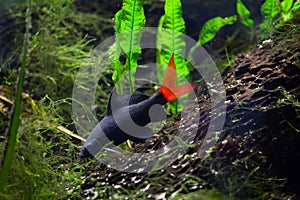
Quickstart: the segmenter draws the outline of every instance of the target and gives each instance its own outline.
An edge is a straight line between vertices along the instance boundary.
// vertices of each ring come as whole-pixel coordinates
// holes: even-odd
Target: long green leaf
[[[28,50],[29,35],[29,31],[31,24],[30,18],[31,6],[31,0],[28,0],[27,6],[26,19],[26,30],[24,36],[24,44],[22,54],[21,68],[20,70],[18,79],[16,95],[13,109],[12,116],[10,122],[8,134],[8,138],[7,145],[5,145],[4,154],[4,156],[2,162],[0,174],[0,193],[3,193],[4,191],[5,186],[7,182],[9,172],[12,161],[13,156],[17,138],[17,134],[20,120],[20,114],[22,98],[22,94],[25,72],[26,65]]]
[[[122,79],[122,77],[124,73],[124,68],[120,60],[119,59],[119,55],[121,54],[121,50],[119,45],[116,43],[115,43],[109,48],[108,53],[108,57],[110,65],[114,68],[114,72],[113,73],[112,78],[116,86],[118,94],[123,94],[123,91],[124,79]]]
[[[207,21],[203,26],[199,37],[198,44],[202,45],[212,40],[220,30],[222,28],[227,25],[231,25],[237,20],[237,16],[233,15],[235,16],[232,16],[224,18],[220,17],[216,17]]]
[[[144,11],[142,5],[143,0],[124,0],[123,3],[122,10],[118,12],[115,18],[117,27],[116,30],[117,35],[116,42],[120,47],[123,52],[125,53],[126,57],[125,69],[128,74],[128,78],[130,85],[130,89],[132,93],[134,86],[134,75],[136,71],[137,62],[141,54],[140,41],[142,34],[142,28],[144,27],[146,19],[145,18]]]
[[[157,67],[158,81],[162,82],[164,75],[166,67],[172,54],[172,53],[176,53],[174,57],[177,69],[177,73],[182,77],[186,77],[189,75],[189,71],[185,64],[184,60],[179,55],[185,55],[185,43],[184,39],[185,27],[185,22],[182,16],[182,6],[180,0],[166,0],[164,9],[165,13],[161,18],[158,25],[159,29],[157,36],[157,63],[161,65]]]
[[[241,19],[241,22],[246,26],[252,28],[253,26],[253,21],[250,17],[250,12],[247,8],[243,3],[241,0],[237,0],[237,2],[236,6],[237,12]]]
[[[185,61],[181,56],[185,54],[185,43],[184,39],[185,27],[185,22],[182,16],[182,6],[180,0],[166,0],[164,8],[165,14],[160,18],[158,27],[157,42],[157,76],[159,81],[162,82],[163,80],[165,71],[170,58],[173,52],[175,54],[174,58],[176,66],[178,77],[178,84],[182,84],[189,75],[189,71]],[[174,114],[176,114],[181,111],[181,107],[175,100],[168,105]]]
[[[117,90],[117,91],[119,94],[123,94],[123,91],[124,79],[122,79],[122,78],[124,71],[123,66],[120,60],[119,59],[121,52],[121,48],[118,42],[117,37],[116,39],[117,41],[109,48],[108,53],[108,59],[110,64],[113,68],[114,70],[112,78],[116,86]],[[120,33],[120,29],[122,14],[122,9],[116,13],[114,17],[115,21],[115,31],[117,34]]]

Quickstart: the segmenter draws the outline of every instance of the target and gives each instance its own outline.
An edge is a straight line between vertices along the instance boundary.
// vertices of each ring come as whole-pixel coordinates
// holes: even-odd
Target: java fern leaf
[[[262,6],[261,7],[261,11],[262,15],[266,18],[264,19],[272,19],[278,14],[279,10],[279,4],[280,4],[279,0],[266,0]]]
[[[289,12],[292,7],[293,3],[293,0],[285,0],[281,2],[281,4],[282,12],[286,13]]]
[[[138,66],[138,60],[141,54],[140,41],[142,34],[142,28],[144,27],[146,19],[145,20],[144,10],[142,5],[143,1],[141,0],[124,0],[123,2],[122,9],[116,13],[115,18],[115,23],[116,39],[115,44],[111,48],[110,60],[112,65],[115,69],[113,77],[115,82],[120,80],[120,78],[126,74],[123,73],[127,72],[130,86],[130,90],[132,93],[134,86],[134,75],[136,71],[136,67]],[[126,58],[125,66],[123,66],[119,60],[119,57],[122,52],[125,54]]]
[[[177,71],[177,84],[181,84],[185,82],[189,77],[189,70],[186,64],[186,62],[182,56],[185,55],[185,39],[184,35],[185,31],[185,22],[182,16],[182,6],[180,0],[166,0],[164,8],[165,14],[160,18],[158,26],[157,41],[157,75],[159,82],[162,82],[167,65],[173,52]],[[173,113],[176,114],[182,110],[181,106],[177,103],[177,99],[168,105],[168,110],[172,110]],[[181,96],[181,101],[185,101],[185,96]]]
[[[184,59],[179,55],[185,55],[185,43],[184,39],[185,29],[185,22],[182,16],[182,6],[180,0],[166,0],[164,8],[165,13],[160,19],[158,27],[157,42],[157,64],[158,62],[157,71],[157,76],[159,81],[162,82],[163,78],[167,65],[172,53],[174,53],[174,59],[176,64],[177,72],[179,79],[180,84],[180,77],[187,78],[189,74],[189,70],[186,66]]]
[[[223,18],[221,17],[216,17],[207,21],[203,26],[199,36],[198,44],[202,45],[212,40],[220,30],[222,28],[227,25],[231,25],[236,21],[237,17],[235,15],[233,16]]]
[[[241,19],[241,22],[246,26],[250,28],[254,27],[253,26],[253,22],[254,23],[252,19],[250,17],[251,13],[243,3],[241,0],[237,0],[237,2],[236,6],[237,12]]]
[[[266,0],[262,6],[261,7],[261,14],[263,15],[264,19],[264,20],[260,25],[261,29],[265,31],[266,32],[270,32],[273,26],[273,20],[275,16],[279,13],[279,4],[280,4],[279,0]]]
[[[293,2],[295,1],[291,0],[285,0],[281,2],[281,11],[282,9],[281,16],[281,20],[284,22],[286,22],[292,19],[293,18],[293,14],[291,8],[292,10]]]

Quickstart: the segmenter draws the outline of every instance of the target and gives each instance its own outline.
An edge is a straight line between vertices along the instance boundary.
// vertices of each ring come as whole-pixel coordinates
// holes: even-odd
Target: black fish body
[[[153,137],[153,131],[149,128],[144,126],[151,122],[157,122],[166,119],[166,114],[162,106],[176,98],[194,89],[194,86],[188,83],[180,86],[176,86],[176,67],[174,61],[174,57],[172,54],[163,83],[159,91],[150,97],[141,94],[125,95],[117,95],[115,88],[111,93],[109,99],[106,116],[97,124],[88,137],[79,155],[81,158],[86,157],[91,157],[95,155],[111,142],[115,145],[121,144],[129,139],[135,142],[143,142],[148,138]]]

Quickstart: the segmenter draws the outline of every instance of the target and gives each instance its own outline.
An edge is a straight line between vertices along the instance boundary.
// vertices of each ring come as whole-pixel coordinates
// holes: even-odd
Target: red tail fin
[[[168,64],[162,85],[160,88],[159,92],[162,93],[166,100],[169,102],[191,91],[195,88],[195,85],[188,83],[178,86],[176,84],[176,66],[174,60],[174,55],[173,53]]]

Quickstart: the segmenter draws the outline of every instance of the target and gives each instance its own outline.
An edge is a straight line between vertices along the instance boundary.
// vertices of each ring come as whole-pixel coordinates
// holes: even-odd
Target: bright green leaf
[[[279,12],[280,4],[279,0],[266,0],[264,4],[261,7],[261,12],[264,17],[269,19],[273,19],[278,13]]]
[[[223,27],[227,25],[231,25],[237,20],[237,16],[233,15],[235,16],[232,16],[224,18],[220,17],[216,17],[207,21],[203,26],[201,31],[200,34],[198,42],[201,46],[202,45],[212,40],[220,30]]]
[[[254,20],[250,19],[250,14],[251,14],[249,10],[247,8],[243,3],[241,0],[237,0],[237,2],[236,6],[237,12],[241,19],[241,21],[244,25],[248,27],[252,27],[253,25],[253,21]]]
[[[290,12],[286,12],[288,13],[282,13],[281,17],[282,17],[283,22],[286,22],[292,19],[293,18],[293,14]]]
[[[281,3],[282,12],[286,13],[289,12],[292,7],[293,3],[293,0],[283,0]]]
[[[115,43],[109,48],[108,53],[108,59],[111,66],[113,67],[114,71],[112,77],[113,80],[116,85],[117,90],[118,94],[123,94],[123,89],[124,79],[122,79],[122,77],[124,73],[124,68],[122,64],[119,59],[119,56],[121,52],[121,50],[118,44],[116,43]]]
[[[241,21],[244,25],[251,28],[251,26],[252,28],[254,23],[253,20],[249,18],[250,19],[245,19]]]
[[[122,10],[123,9],[120,10],[116,13],[114,17],[115,25],[115,29],[116,33],[120,33],[120,29],[122,17],[122,12],[123,14]]]
[[[188,78],[189,74],[189,71],[184,59],[179,55],[185,55],[185,42],[184,38],[185,28],[185,22],[182,16],[182,6],[180,0],[166,0],[164,9],[165,13],[161,18],[159,22],[158,28],[157,41],[157,76],[159,81],[162,82],[164,77],[165,71],[170,58],[173,52],[175,54],[174,58],[176,65],[177,73],[179,78]],[[172,102],[168,107],[172,109],[173,113],[178,113],[181,109],[176,103]],[[178,81],[178,85],[182,83],[184,79]]]
[[[266,0],[264,4],[261,7],[261,12],[264,17],[264,21],[260,24],[260,28],[265,32],[267,33],[271,31],[273,28],[273,21],[274,17],[278,14],[280,10],[280,5],[281,7],[279,0]]]
[[[189,72],[182,59],[176,55],[176,54],[181,55],[185,55],[185,43],[184,38],[185,28],[185,24],[184,20],[182,16],[182,6],[180,0],[166,0],[164,10],[165,8],[165,15],[161,17],[159,24],[159,29],[157,37],[157,63],[162,65],[157,67],[158,81],[162,82],[164,75],[166,67],[172,54],[175,53],[175,62],[177,67],[177,72],[184,76],[188,76]]]
[[[138,66],[138,60],[141,54],[140,41],[142,34],[142,29],[144,26],[146,21],[142,4],[143,0],[127,0],[123,1],[122,10],[118,11],[115,16],[116,31],[117,35],[116,40],[116,46],[111,48],[111,55],[110,59],[111,63],[115,70],[113,77],[114,81],[118,81],[121,77],[125,75],[124,72],[128,72],[127,77],[129,81],[130,85],[130,90],[133,91],[134,85],[134,75],[136,71],[136,67]],[[125,67],[121,67],[121,63],[118,61],[121,51],[125,52],[126,60]],[[122,89],[118,88],[118,92]]]
[[[299,8],[300,10],[300,0],[297,0],[294,4],[294,6],[292,8],[292,12],[294,12],[298,10]]]

